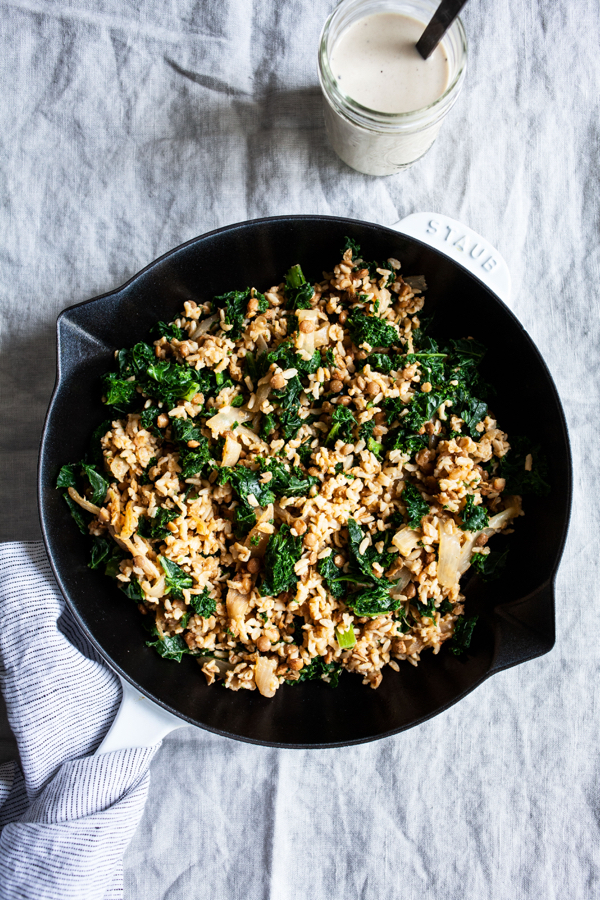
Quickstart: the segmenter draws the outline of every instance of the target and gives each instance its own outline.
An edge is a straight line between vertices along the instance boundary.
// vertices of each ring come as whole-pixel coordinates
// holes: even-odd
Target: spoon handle
[[[442,0],[436,11],[416,45],[416,48],[425,61],[433,52],[458,14],[465,5],[468,0]]]

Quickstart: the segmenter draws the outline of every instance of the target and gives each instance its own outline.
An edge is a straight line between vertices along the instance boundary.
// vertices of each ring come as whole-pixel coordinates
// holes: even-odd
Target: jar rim
[[[456,26],[457,35],[459,40],[461,57],[456,75],[442,94],[430,104],[417,109],[399,113],[391,113],[375,110],[360,103],[341,91],[330,66],[327,45],[330,30],[335,16],[339,14],[344,3],[342,1],[329,15],[323,27],[319,43],[319,73],[321,84],[325,94],[342,106],[343,112],[363,125],[386,126],[392,128],[396,126],[409,126],[430,118],[431,112],[446,111],[446,107],[452,106],[458,94],[457,89],[466,74],[468,45],[465,29],[460,17],[456,18],[450,27],[449,32]]]

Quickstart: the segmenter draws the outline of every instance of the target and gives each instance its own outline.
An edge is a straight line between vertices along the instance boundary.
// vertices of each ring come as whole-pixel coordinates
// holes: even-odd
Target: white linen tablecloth
[[[598,520],[599,284],[600,8],[595,0],[500,0],[494,4],[471,1],[463,16],[470,43],[469,73],[463,93],[428,157],[404,174],[382,179],[359,175],[343,165],[330,150],[324,133],[316,71],[317,38],[333,0],[0,0],[0,322],[0,540],[38,539],[35,472],[40,428],[54,380],[54,322],[61,308],[116,287],[164,251],[207,230],[247,218],[284,213],[336,214],[391,224],[412,211],[436,210],[461,220],[490,239],[507,259],[513,278],[515,311],[538,345],[556,380],[570,428],[575,464],[575,494],[571,531],[557,583],[557,646],[549,655],[496,676],[458,705],[418,728],[378,743],[334,751],[275,750],[238,743],[188,728],[166,739],[152,763],[149,803],[124,860],[127,900],[347,900],[589,900],[600,892],[598,760]],[[13,747],[0,711],[0,762]]]

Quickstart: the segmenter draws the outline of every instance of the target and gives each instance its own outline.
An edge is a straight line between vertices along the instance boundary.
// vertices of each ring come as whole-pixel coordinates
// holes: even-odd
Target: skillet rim
[[[50,564],[60,590],[70,610],[86,637],[106,662],[108,666],[143,695],[188,724],[216,734],[247,743],[284,749],[330,749],[367,743],[393,736],[425,722],[452,707],[496,673],[549,653],[555,642],[554,584],[564,551],[572,512],[573,470],[572,455],[566,418],[553,377],[542,355],[530,335],[506,303],[484,282],[459,262],[432,245],[385,225],[346,217],[303,214],[261,217],[231,224],[203,233],[169,250],[148,264],[115,289],[71,305],[60,312],[57,318],[56,379],[45,417],[40,442],[37,477],[38,511],[44,544]],[[98,301],[116,297],[124,292],[138,280],[171,257],[205,239],[247,228],[274,223],[303,223],[316,221],[376,228],[396,239],[400,238],[434,253],[474,281],[479,288],[484,290],[509,316],[521,332],[541,367],[553,397],[559,417],[567,464],[565,491],[565,513],[549,576],[530,593],[534,595],[549,593],[552,607],[552,637],[547,639],[547,648],[524,657],[495,665],[495,652],[489,669],[462,691],[435,709],[401,726],[378,734],[348,740],[307,744],[266,741],[234,733],[198,722],[158,698],[129,675],[115,662],[100,642],[94,637],[64,585],[50,548],[50,538],[46,523],[43,490],[44,456],[53,409],[63,382],[60,327],[70,312]],[[525,598],[521,597],[503,604],[496,604],[496,608],[507,608],[522,603]]]

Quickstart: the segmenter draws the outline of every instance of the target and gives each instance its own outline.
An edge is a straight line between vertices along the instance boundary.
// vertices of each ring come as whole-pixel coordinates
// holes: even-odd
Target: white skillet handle
[[[455,220],[442,214],[424,212],[412,214],[389,227],[423,242],[438,250],[458,263],[472,273],[484,283],[509,306],[511,298],[511,280],[508,266],[499,252],[486,240],[474,231]]]
[[[139,692],[123,679],[120,679],[123,691],[121,705],[110,729],[97,751],[96,755],[123,749],[147,747],[157,743],[173,730],[188,725],[184,721],[165,710]]]

